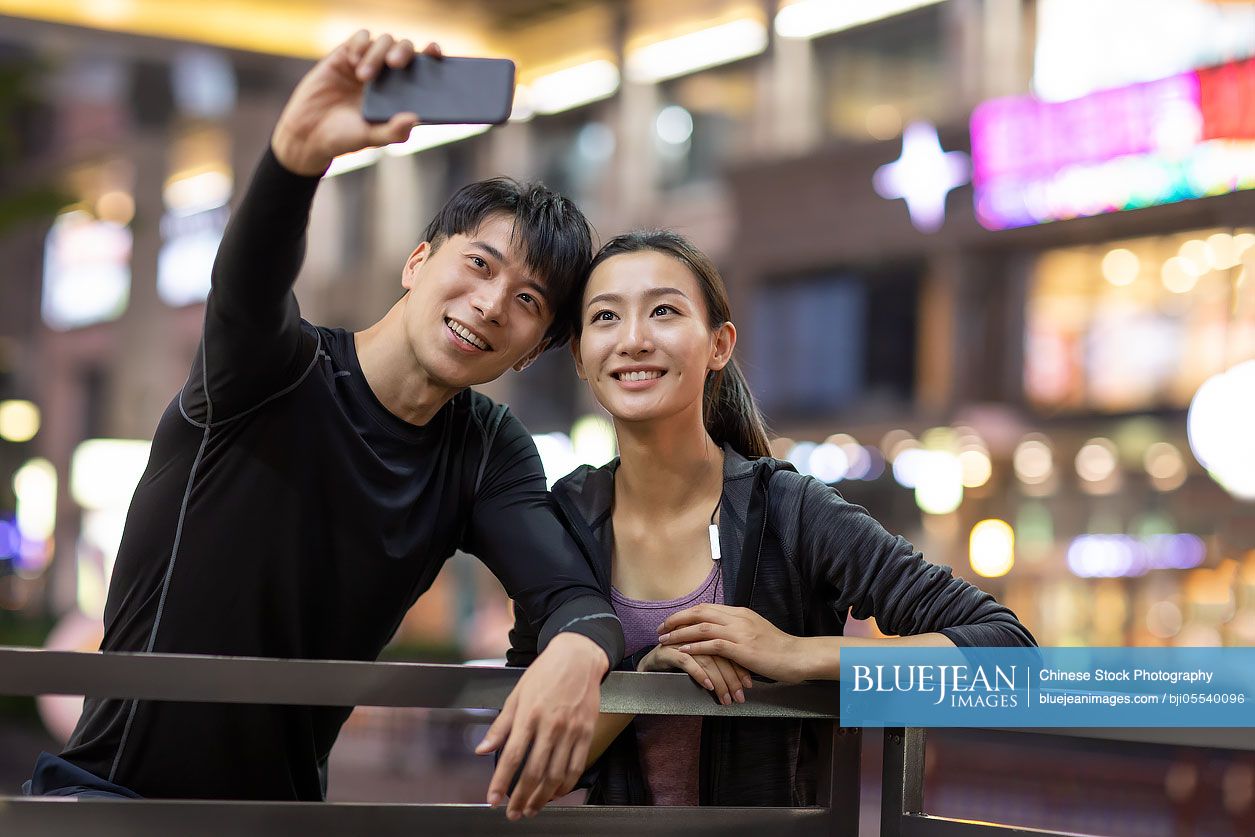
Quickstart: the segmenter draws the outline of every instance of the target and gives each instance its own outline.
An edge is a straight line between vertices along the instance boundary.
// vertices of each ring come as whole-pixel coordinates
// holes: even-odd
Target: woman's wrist
[[[840,672],[840,655],[841,637],[831,636],[796,637],[794,657],[797,661],[797,680],[838,680]]]

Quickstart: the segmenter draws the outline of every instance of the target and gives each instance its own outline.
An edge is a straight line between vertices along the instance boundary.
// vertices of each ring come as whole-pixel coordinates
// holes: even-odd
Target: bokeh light
[[[1117,450],[1115,445],[1111,440],[1100,437],[1088,440],[1078,452],[1075,461],[1076,470],[1079,477],[1088,482],[1101,482],[1110,478],[1115,472],[1117,465]]]
[[[1053,451],[1044,437],[1030,436],[1021,441],[1016,448],[1013,457],[1013,466],[1019,481],[1029,485],[1038,485],[1047,481],[1053,473]]]
[[[1126,286],[1132,284],[1138,277],[1140,270],[1140,262],[1136,254],[1126,248],[1117,248],[1107,252],[1102,261],[1102,272],[1105,279],[1111,284],[1117,286]]]
[[[1190,445],[1195,457],[1215,480],[1236,498],[1255,501],[1255,432],[1251,431],[1255,418],[1255,359],[1235,365],[1227,371],[1208,379],[1193,396],[1187,416],[1187,428]]]
[[[969,563],[974,572],[981,576],[990,578],[1004,576],[1012,569],[1015,559],[1015,534],[1009,523],[999,519],[987,519],[979,522],[972,528],[969,540]]]
[[[41,417],[38,407],[30,401],[21,400],[0,401],[0,440],[19,443],[28,441],[36,435],[40,429]]]

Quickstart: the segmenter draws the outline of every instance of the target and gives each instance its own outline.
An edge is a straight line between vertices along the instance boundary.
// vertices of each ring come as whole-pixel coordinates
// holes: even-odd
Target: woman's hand
[[[735,663],[743,670],[748,670],[784,683],[796,683],[808,679],[809,665],[805,659],[805,644],[802,638],[785,633],[755,611],[745,608],[711,604],[702,604],[672,615],[659,626],[659,647],[673,648],[682,654],[693,656],[712,656]]]
[[[641,660],[637,671],[683,671],[701,686],[713,692],[721,704],[729,705],[734,701],[744,703],[743,689],[752,687],[752,680],[749,674],[743,667],[728,659],[701,654],[693,655],[674,648],[659,645]]]

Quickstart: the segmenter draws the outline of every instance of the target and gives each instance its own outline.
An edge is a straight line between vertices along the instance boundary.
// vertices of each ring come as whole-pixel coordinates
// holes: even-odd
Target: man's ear
[[[520,372],[524,370],[528,367],[545,351],[549,344],[549,339],[545,338],[527,355],[519,361],[513,367],[514,370]]]
[[[580,347],[580,340],[572,338],[570,348],[574,359],[577,375],[582,380],[588,380],[587,375],[584,369]]]
[[[713,371],[722,370],[730,361],[737,338],[735,326],[730,322],[725,322],[714,332],[711,361],[708,368]]]
[[[402,272],[401,281],[402,287],[407,290],[412,290],[417,270],[430,256],[432,252],[432,248],[429,242],[425,241],[419,244],[412,252],[407,259]]]

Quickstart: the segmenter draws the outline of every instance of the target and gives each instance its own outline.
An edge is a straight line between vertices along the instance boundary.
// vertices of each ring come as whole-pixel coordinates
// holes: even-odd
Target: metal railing
[[[927,730],[918,728],[885,729],[881,806],[881,836],[889,837],[1088,837],[1081,834],[930,815],[924,811],[924,789]],[[1070,737],[1180,747],[1195,747],[1255,751],[1255,728],[1033,728],[997,730],[1008,735]]]
[[[602,712],[704,716],[816,719],[832,722],[832,735],[825,737],[817,806],[792,808],[725,807],[703,808],[590,806],[548,807],[532,819],[509,823],[501,809],[461,804],[385,804],[172,800],[125,800],[0,797],[0,835],[119,837],[321,835],[507,834],[512,835],[746,834],[851,835],[858,834],[861,730],[839,728],[836,715],[838,691],[836,683],[795,686],[760,683],[747,693],[745,704],[718,705],[683,674],[612,673],[602,686]],[[515,669],[416,664],[261,659],[153,654],[109,654],[0,648],[0,694],[20,696],[59,694],[154,700],[297,705],[422,707],[436,709],[499,709],[523,672]]]
[[[858,835],[862,730],[840,727],[836,713],[839,689],[836,683],[793,686],[758,682],[742,704],[720,706],[682,674],[614,672],[602,684],[601,711],[616,713],[811,719],[832,722],[820,761],[818,806],[797,808],[550,806],[534,818],[513,823],[487,805],[86,799],[0,797],[0,835],[163,837],[306,835],[362,835],[467,834],[538,835],[737,834]],[[499,709],[523,672],[517,669],[421,664],[65,652],[0,647],[0,695],[29,696],[55,694],[179,701],[301,705],[417,707],[436,709]],[[882,837],[1083,837],[1059,832],[930,815],[924,811],[925,729],[885,729],[880,821]],[[1255,750],[1255,728],[1239,729],[1048,729],[1000,730],[1009,735],[1051,735],[1164,745]]]

